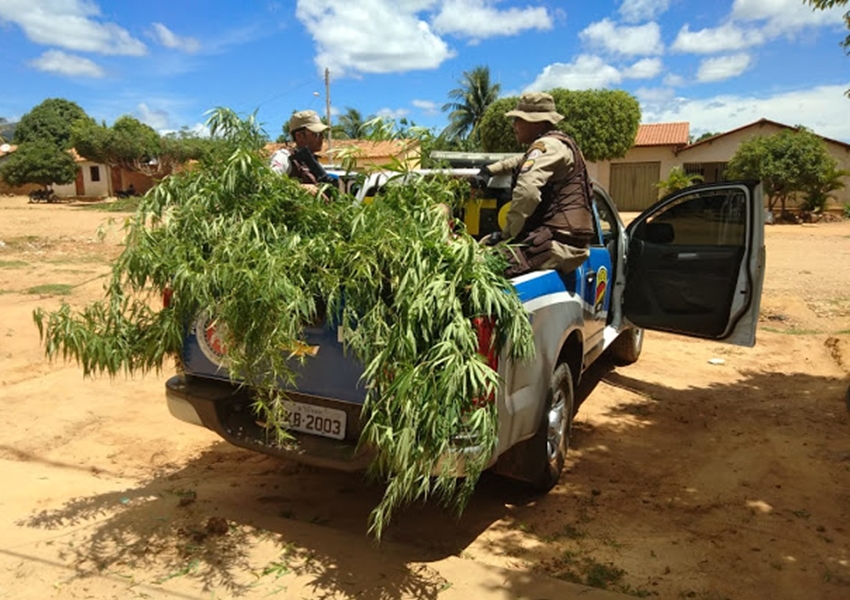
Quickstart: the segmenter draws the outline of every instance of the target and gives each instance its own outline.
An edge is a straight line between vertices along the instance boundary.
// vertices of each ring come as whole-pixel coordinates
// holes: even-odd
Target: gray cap
[[[556,111],[555,103],[553,98],[549,93],[536,92],[532,93],[521,94],[516,109],[506,112],[505,117],[516,117],[528,122],[538,122],[547,121],[553,124],[560,122],[564,117]]]
[[[311,131],[316,133],[320,133],[330,128],[322,122],[318,114],[312,110],[296,111],[291,117],[289,123],[289,132],[291,133],[299,129],[306,128]]]

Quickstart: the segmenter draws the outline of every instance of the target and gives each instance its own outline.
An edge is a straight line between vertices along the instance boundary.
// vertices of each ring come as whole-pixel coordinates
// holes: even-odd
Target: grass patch
[[[781,334],[794,335],[811,335],[820,334],[824,332],[818,330],[802,329],[793,328],[787,329],[782,329],[766,326],[760,326],[759,328],[764,331]]]
[[[115,201],[98,203],[85,205],[80,207],[81,210],[90,210],[108,212],[136,212],[137,209],[142,198],[141,196],[135,196],[133,197],[116,199]]]
[[[101,254],[91,253],[93,254],[83,254],[59,258],[45,259],[42,263],[54,265],[94,264],[110,262],[109,258]]]
[[[71,294],[74,286],[67,284],[44,284],[28,288],[25,293],[29,294],[44,295],[67,295]]]
[[[4,269],[9,268],[7,269],[12,269],[21,268],[27,266],[28,264],[27,262],[18,260],[0,260],[0,268]]]
[[[8,249],[18,250],[23,249],[34,249],[32,248],[43,249],[52,245],[53,243],[49,238],[32,235],[27,235],[6,239],[5,242]]]

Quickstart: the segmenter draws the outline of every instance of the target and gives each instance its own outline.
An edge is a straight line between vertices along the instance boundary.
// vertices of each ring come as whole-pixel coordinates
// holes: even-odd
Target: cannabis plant
[[[461,511],[496,446],[498,420],[492,399],[502,382],[481,354],[473,318],[492,319],[494,349],[520,360],[533,354],[533,341],[526,311],[504,274],[504,256],[475,242],[459,224],[446,220],[445,206],[456,207],[466,191],[464,182],[434,179],[389,186],[371,205],[360,205],[344,194],[332,202],[269,170],[261,152],[264,137],[252,117],[244,120],[227,109],[217,109],[208,123],[227,149],[206,162],[166,179],[143,199],[136,214],[126,224],[126,247],[115,264],[103,299],[74,312],[67,304],[52,313],[37,310],[34,316],[49,357],[61,356],[79,361],[86,375],[159,370],[170,356],[180,356],[186,325],[206,310],[224,337],[228,370],[234,381],[251,385],[258,417],[281,442],[287,439],[284,384],[294,384],[295,372],[290,349],[304,343],[304,329],[325,315],[343,328],[346,350],[363,365],[367,397],[363,407],[361,444],[374,452],[370,472],[386,482],[385,495],[370,516],[370,530],[379,538],[397,506],[434,496]],[[164,291],[172,298],[166,308],[155,301]]]

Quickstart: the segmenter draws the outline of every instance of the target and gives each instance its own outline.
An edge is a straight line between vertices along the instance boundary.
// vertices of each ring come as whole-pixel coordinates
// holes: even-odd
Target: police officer
[[[512,119],[516,139],[528,148],[523,155],[506,159],[482,168],[478,176],[479,181],[488,180],[490,176],[512,173],[512,199],[504,229],[491,235],[486,243],[493,244],[503,239],[517,245],[509,255],[511,266],[506,274],[512,277],[537,269],[555,269],[565,272],[575,269],[589,256],[589,246],[594,233],[591,204],[592,190],[584,159],[574,140],[555,127],[564,118],[556,110],[552,95],[545,93],[528,93],[521,96],[515,109],[505,114]]]
[[[323,123],[317,113],[311,110],[294,112],[289,121],[289,131],[296,145],[295,150],[281,149],[274,153],[271,158],[271,168],[279,173],[284,173],[299,180],[303,185],[314,187],[326,183],[336,186],[336,180],[327,173],[316,157],[316,153],[321,151],[324,139],[323,134],[329,127]]]

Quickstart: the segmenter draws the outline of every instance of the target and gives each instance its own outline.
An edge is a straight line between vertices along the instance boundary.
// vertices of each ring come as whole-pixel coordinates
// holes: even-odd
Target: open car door
[[[624,301],[624,313],[631,322],[643,328],[717,340],[740,345],[754,346],[765,266],[763,193],[759,182],[722,182],[691,187],[667,196],[644,212],[627,227],[628,244]]]

